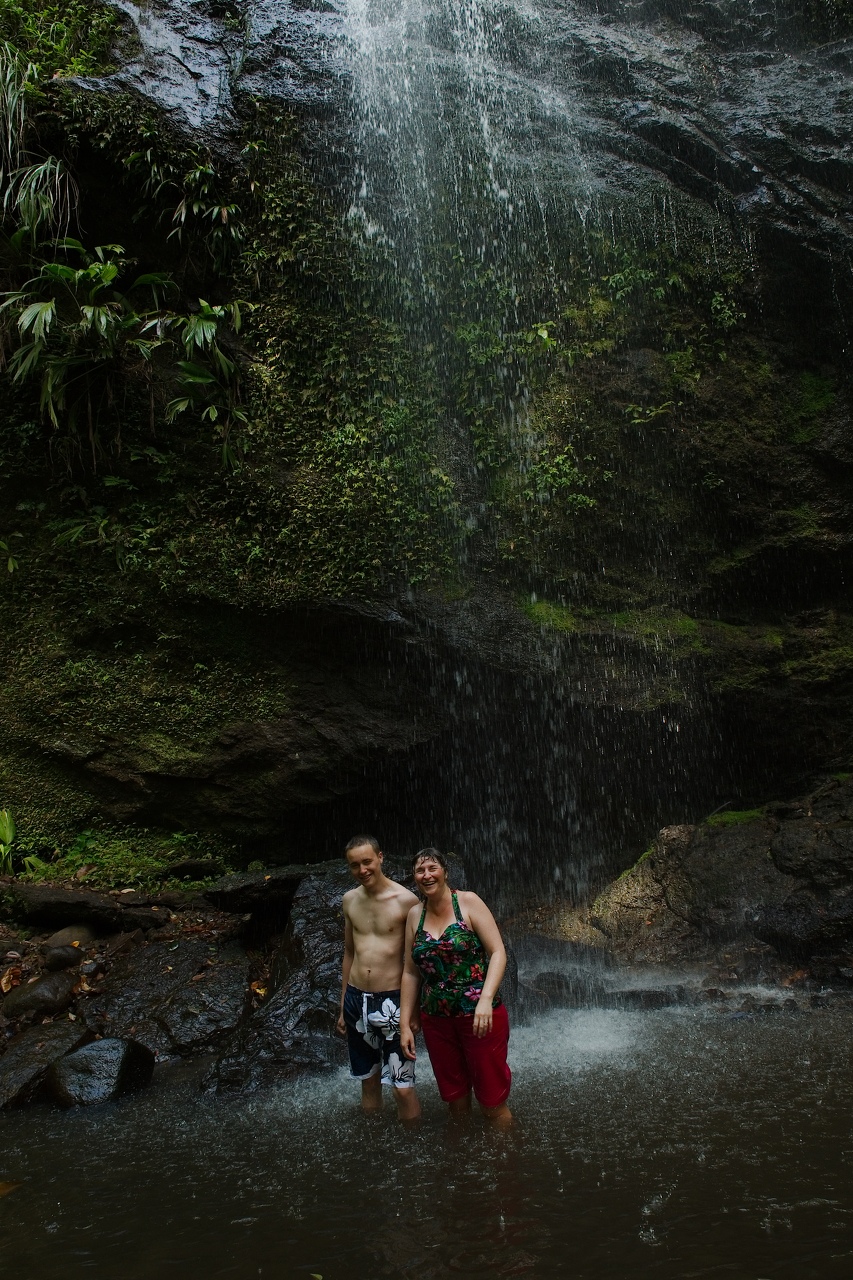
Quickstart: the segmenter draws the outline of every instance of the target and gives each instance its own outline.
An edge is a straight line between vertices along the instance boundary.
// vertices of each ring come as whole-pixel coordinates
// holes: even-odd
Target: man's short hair
[[[371,835],[356,835],[348,841],[344,851],[344,857],[351,850],[364,845],[370,846],[376,854],[381,854],[381,848],[377,839]]]

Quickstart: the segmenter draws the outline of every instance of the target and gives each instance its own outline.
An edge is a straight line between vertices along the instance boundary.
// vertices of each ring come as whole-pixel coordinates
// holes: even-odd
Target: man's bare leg
[[[382,1095],[381,1074],[377,1071],[374,1075],[362,1081],[362,1088],[361,1107],[364,1112],[371,1113],[381,1110],[382,1104]]]
[[[415,1089],[411,1088],[399,1089],[394,1087],[394,1094],[397,1106],[398,1118],[403,1122],[417,1120],[421,1115],[421,1105]]]
[[[449,1112],[452,1118],[461,1118],[470,1114],[471,1110],[471,1096],[470,1092],[461,1097],[453,1100],[448,1103]]]
[[[508,1105],[505,1103],[493,1108],[488,1108],[481,1105],[481,1111],[483,1115],[495,1128],[504,1129],[511,1127],[513,1123],[513,1117]]]

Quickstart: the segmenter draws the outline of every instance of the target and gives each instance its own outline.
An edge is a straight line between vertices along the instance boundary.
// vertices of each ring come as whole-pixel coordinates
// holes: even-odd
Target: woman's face
[[[441,892],[446,883],[446,874],[441,864],[432,858],[423,858],[417,862],[414,871],[414,877],[416,884],[424,897],[429,898]]]

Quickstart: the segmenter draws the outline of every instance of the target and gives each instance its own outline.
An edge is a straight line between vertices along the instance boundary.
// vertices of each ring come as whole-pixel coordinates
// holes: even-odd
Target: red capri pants
[[[502,1004],[494,1008],[492,1030],[482,1038],[475,1036],[473,1030],[473,1014],[452,1016],[421,1014],[423,1034],[442,1100],[451,1102],[463,1097],[472,1089],[477,1100],[485,1108],[495,1108],[504,1103],[509,1095],[511,1084],[511,1072],[507,1062],[509,1023],[506,1007]]]

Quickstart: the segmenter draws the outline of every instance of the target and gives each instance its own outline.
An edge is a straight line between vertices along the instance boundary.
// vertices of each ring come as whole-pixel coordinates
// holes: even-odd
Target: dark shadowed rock
[[[235,914],[262,914],[271,919],[278,917],[281,927],[285,925],[297,888],[304,877],[313,870],[305,866],[288,866],[268,869],[264,871],[240,873],[224,877],[204,892],[203,897],[219,910]]]
[[[344,1043],[335,1035],[334,1026],[338,1011],[343,931],[342,896],[353,884],[346,866],[340,862],[327,864],[303,878],[294,895],[286,936],[272,969],[278,985],[272,997],[245,1022],[207,1078],[206,1087],[212,1091],[250,1092],[264,1085],[306,1070],[322,1070],[345,1060]]]
[[[592,975],[578,970],[570,972],[547,971],[538,973],[535,977],[528,979],[528,985],[532,991],[545,998],[545,1007],[581,1007],[599,1002],[603,992],[603,986],[600,980]]]
[[[45,1087],[53,1099],[62,1106],[91,1105],[112,1101],[123,1094],[142,1088],[152,1079],[156,1056],[149,1048],[133,1040],[106,1038],[87,1045],[54,1063],[46,1074]]]
[[[65,1022],[31,1028],[15,1037],[0,1060],[0,1109],[25,1103],[32,1099],[38,1091],[48,1070],[54,1062],[81,1046],[90,1038],[90,1033],[78,1023]]]
[[[220,863],[209,859],[186,859],[174,863],[165,868],[161,874],[162,879],[178,879],[201,880],[221,875],[222,867]]]
[[[73,989],[77,981],[76,974],[65,972],[54,972],[13,989],[5,998],[0,1006],[0,1011],[6,1019],[14,1020],[30,1014],[41,1016],[51,1016],[66,1010],[73,998]]]
[[[12,912],[18,917],[37,924],[78,926],[84,924],[99,932],[115,932],[137,928],[149,930],[163,927],[169,921],[169,912],[166,908],[122,906],[120,899],[86,890],[67,889],[54,886],[13,883],[9,889]]]
[[[244,952],[234,945],[213,951],[204,941],[193,939],[170,944],[152,942],[117,959],[100,991],[81,1003],[81,1015],[92,1030],[106,1036],[132,1037],[149,1047],[159,1058],[215,1050],[237,1025],[244,1011],[247,997],[247,960]]]
[[[809,886],[793,893],[781,904],[760,910],[753,921],[753,932],[758,937],[774,946],[781,955],[795,959],[804,959],[823,949],[853,947],[853,894],[850,890],[833,893],[816,891]]]
[[[685,1003],[688,993],[686,988],[680,984],[675,986],[639,988],[632,987],[610,991],[607,997],[607,1003],[618,1008],[645,1010],[663,1008]]]
[[[46,969],[52,972],[70,968],[80,964],[83,957],[83,952],[81,948],[70,945],[46,948],[44,952],[44,964]]]

